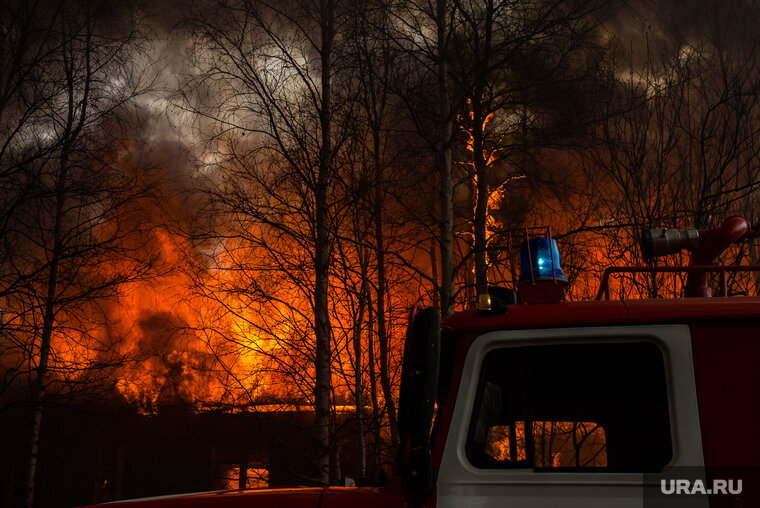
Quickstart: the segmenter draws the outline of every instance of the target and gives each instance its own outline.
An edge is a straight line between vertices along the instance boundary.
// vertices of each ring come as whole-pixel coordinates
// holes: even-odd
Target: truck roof
[[[665,323],[721,319],[744,319],[760,317],[760,297],[726,297],[664,299],[601,300],[542,304],[520,304],[510,305],[506,313],[490,315],[482,315],[476,310],[459,312],[444,319],[442,325],[458,332],[484,332],[502,329],[530,329],[564,327],[575,327],[609,325]]]

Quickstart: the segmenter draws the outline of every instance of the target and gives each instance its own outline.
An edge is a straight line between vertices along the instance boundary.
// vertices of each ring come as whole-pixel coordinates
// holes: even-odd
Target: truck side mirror
[[[441,322],[440,311],[435,308],[428,308],[421,311],[412,317],[407,333],[402,370],[398,420],[401,445],[399,456],[399,464],[408,504],[413,507],[425,505],[433,489],[433,470],[430,446],[430,434],[434,415],[440,365],[441,335]]]

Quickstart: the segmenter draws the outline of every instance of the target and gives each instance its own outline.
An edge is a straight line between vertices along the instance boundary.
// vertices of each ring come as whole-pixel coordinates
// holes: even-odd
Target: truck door
[[[443,508],[464,506],[525,508],[594,507],[604,508],[682,506],[664,494],[661,481],[682,477],[703,477],[703,463],[689,331],[686,325],[616,327],[490,332],[477,338],[468,351],[436,484],[436,505]],[[705,496],[679,497],[691,507],[708,505]]]

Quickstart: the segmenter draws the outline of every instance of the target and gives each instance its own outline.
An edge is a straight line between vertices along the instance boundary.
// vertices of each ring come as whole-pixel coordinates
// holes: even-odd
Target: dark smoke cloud
[[[639,68],[645,63],[648,56],[655,60],[672,58],[686,47],[691,47],[735,53],[739,53],[755,44],[758,36],[756,28],[760,22],[760,4],[751,0],[742,0],[727,2],[720,0],[625,0],[616,5],[606,25],[619,42],[621,50],[631,57],[634,68]]]

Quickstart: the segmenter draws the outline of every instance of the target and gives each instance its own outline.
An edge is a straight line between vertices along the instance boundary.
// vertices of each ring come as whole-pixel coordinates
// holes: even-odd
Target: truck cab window
[[[657,472],[672,459],[672,451],[665,372],[662,353],[658,347],[648,342],[601,343],[500,348],[490,352],[485,357],[470,425],[466,452],[471,464],[481,468],[531,468],[543,471]]]

